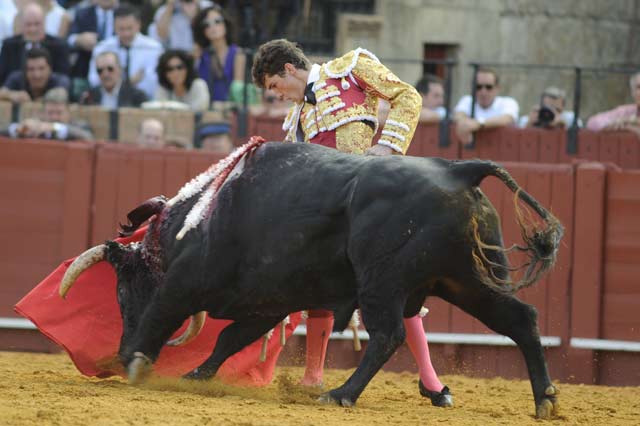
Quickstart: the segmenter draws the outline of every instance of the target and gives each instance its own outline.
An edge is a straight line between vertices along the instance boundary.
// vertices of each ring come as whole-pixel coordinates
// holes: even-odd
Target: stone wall
[[[340,20],[336,46],[338,55],[358,44],[372,50],[402,78],[415,83],[422,71],[421,61],[425,43],[453,45],[452,55],[460,64],[454,71],[452,104],[469,91],[471,78],[470,62],[553,65],[558,66],[601,68],[611,67],[624,68],[634,67],[640,69],[640,0],[377,0],[375,20],[368,16],[360,25],[356,14]],[[555,85],[566,89],[570,100],[573,96],[574,70],[529,70],[508,67],[500,69],[503,93],[513,96],[520,102],[522,115],[538,100],[539,93],[548,85]],[[631,101],[628,85],[628,75],[584,72],[582,88],[582,117],[613,106]]]

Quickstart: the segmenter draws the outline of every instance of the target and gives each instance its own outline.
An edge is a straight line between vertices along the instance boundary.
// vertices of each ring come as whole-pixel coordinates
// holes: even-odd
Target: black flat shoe
[[[453,398],[448,387],[444,386],[440,392],[430,391],[426,388],[419,379],[419,388],[420,394],[424,397],[429,397],[433,406],[442,407],[453,407]]]

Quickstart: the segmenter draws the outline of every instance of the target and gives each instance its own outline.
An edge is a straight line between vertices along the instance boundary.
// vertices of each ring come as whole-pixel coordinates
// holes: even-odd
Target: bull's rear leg
[[[197,379],[201,380],[208,379],[214,376],[224,361],[261,337],[276,326],[283,318],[280,317],[276,318],[262,318],[238,321],[230,324],[220,333],[211,356],[198,367],[183,377],[190,379]]]
[[[402,319],[404,300],[393,300],[393,296],[380,294],[370,298],[359,297],[362,318],[370,337],[370,339],[361,362],[355,371],[343,385],[324,394],[320,398],[320,402],[334,402],[344,406],[353,406],[366,386],[374,376],[402,343],[406,337]]]
[[[551,383],[540,339],[537,321],[537,310],[532,306],[522,302],[515,297],[499,293],[474,278],[472,282],[461,283],[450,281],[437,285],[434,294],[459,307],[481,321],[495,332],[509,337],[517,344],[523,355],[526,363],[533,391],[536,408],[536,415],[540,418],[549,418],[557,413],[558,405],[555,387]]]

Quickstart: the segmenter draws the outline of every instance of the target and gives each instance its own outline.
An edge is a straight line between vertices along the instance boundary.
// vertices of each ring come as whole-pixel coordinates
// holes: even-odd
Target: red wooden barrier
[[[24,293],[25,288],[30,288],[53,269],[61,261],[86,247],[88,241],[90,197],[92,176],[92,146],[85,144],[67,144],[39,141],[11,141],[2,139],[0,143],[0,192],[2,199],[0,206],[0,232],[3,242],[0,246],[0,299],[7,302],[0,305],[0,316],[14,316],[12,306]]]
[[[604,253],[601,338],[609,339],[640,341],[640,287],[638,280],[640,273],[640,171],[618,171],[610,170],[607,175],[604,244]]]
[[[165,195],[170,199],[190,179],[220,159],[220,155],[196,151],[145,150],[138,147],[113,144],[103,144],[98,147],[96,158],[95,197],[91,238],[91,244],[98,244],[116,235],[118,224],[126,222],[126,214],[145,200],[157,195]]]

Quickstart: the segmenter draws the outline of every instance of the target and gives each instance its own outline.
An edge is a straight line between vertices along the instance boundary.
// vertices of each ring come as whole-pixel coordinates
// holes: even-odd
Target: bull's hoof
[[[133,385],[139,384],[145,381],[147,377],[148,377],[152,370],[152,362],[147,356],[140,352],[135,352],[133,356],[133,360],[129,364],[127,370],[127,374],[129,383]]]
[[[325,404],[335,404],[339,405],[343,407],[353,407],[356,403],[350,399],[346,397],[338,398],[332,395],[331,392],[327,392],[320,395],[318,399],[319,402]]]
[[[444,386],[440,392],[429,391],[423,384],[419,379],[419,388],[420,394],[424,397],[430,398],[432,405],[438,407],[453,407],[454,405],[452,396],[448,387]]]
[[[536,407],[536,417],[540,419],[550,419],[556,417],[558,414],[559,408],[559,404],[557,398],[558,390],[551,384],[545,391],[545,397]]]
[[[206,380],[210,379],[213,375],[213,374],[208,373],[203,370],[199,368],[195,368],[195,369],[188,373],[182,376],[182,378],[189,380]]]

